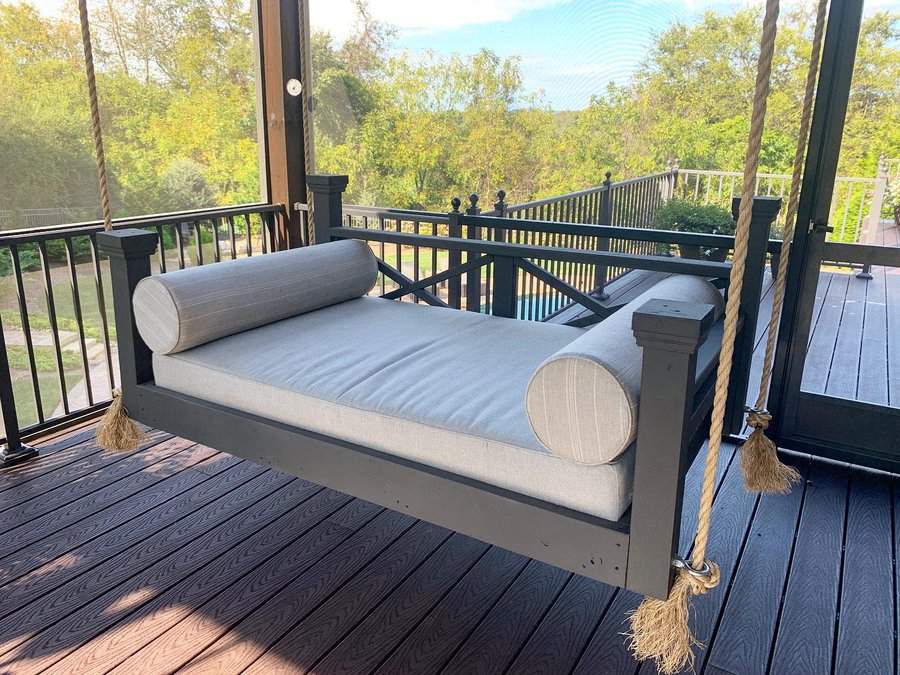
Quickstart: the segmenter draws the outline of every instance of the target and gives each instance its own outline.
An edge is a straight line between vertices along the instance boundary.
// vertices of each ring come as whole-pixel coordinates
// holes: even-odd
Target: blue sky
[[[528,91],[542,91],[546,101],[556,110],[581,109],[589,102],[591,95],[602,92],[610,81],[625,82],[646,56],[655,36],[676,21],[696,22],[707,8],[728,13],[763,0],[453,0],[449,2],[432,0],[369,0],[370,12],[377,18],[398,28],[399,46],[415,53],[429,49],[442,54],[471,54],[486,46],[502,56],[517,56],[521,58],[525,86]],[[352,0],[310,0],[312,30],[328,30],[339,40],[347,34],[353,25]],[[866,13],[882,9],[900,10],[900,0],[867,0]],[[782,0],[782,5],[796,4],[805,0]]]

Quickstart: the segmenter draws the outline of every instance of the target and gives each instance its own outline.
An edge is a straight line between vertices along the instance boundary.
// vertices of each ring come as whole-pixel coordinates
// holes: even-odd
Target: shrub
[[[713,204],[701,205],[690,201],[672,198],[660,207],[655,214],[654,225],[657,229],[710,234],[721,234],[730,235],[734,234],[735,224],[730,212],[723,208]]]

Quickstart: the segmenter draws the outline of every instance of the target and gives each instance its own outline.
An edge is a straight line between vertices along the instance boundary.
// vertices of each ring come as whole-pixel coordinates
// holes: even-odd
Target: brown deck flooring
[[[0,673],[291,672],[315,675],[452,673],[645,674],[655,669],[634,663],[624,644],[625,617],[640,598],[390,511],[159,432],[151,432],[145,450],[118,454],[99,451],[89,428],[44,444],[39,460],[0,473]],[[896,673],[897,569],[894,562],[900,536],[900,491],[895,477],[796,455],[789,457],[806,479],[790,495],[758,497],[744,492],[734,448],[728,445],[721,454],[710,556],[722,566],[722,584],[694,604],[693,627],[708,649],[696,651],[698,673]],[[681,541],[690,542],[702,467],[697,461],[688,474]]]

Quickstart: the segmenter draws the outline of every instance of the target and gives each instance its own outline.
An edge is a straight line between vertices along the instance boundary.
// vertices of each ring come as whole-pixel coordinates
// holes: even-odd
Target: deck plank
[[[220,455],[206,461],[224,468],[217,480],[211,481],[195,466],[136,496],[126,505],[112,507],[4,559],[2,573],[5,584],[0,588],[4,609],[0,613],[1,617],[39,596],[48,593],[68,581],[162,530],[169,525],[201,508],[264,472],[264,468],[247,463],[229,461]],[[104,528],[122,520],[121,524],[103,533]],[[173,498],[182,488],[188,488]]]
[[[363,621],[327,654],[315,667],[316,675],[364,675],[372,672],[414,628],[456,585],[489,550],[488,545],[460,534],[454,534],[428,561],[405,581]]]
[[[449,538],[451,532],[420,520],[337,592],[293,628],[244,671],[247,675],[288,674],[315,673],[315,664],[377,605]]]
[[[835,661],[835,673],[894,673],[894,593],[884,591],[893,588],[894,574],[892,563],[893,549],[892,504],[890,478],[855,469],[851,475],[846,538]]]
[[[786,495],[765,495],[761,497],[726,604],[709,650],[708,667],[719,671],[741,673],[747,675],[764,674],[767,668],[784,585],[793,548],[794,537],[808,473],[808,461],[798,465],[803,482]]]
[[[900,270],[891,270],[886,273],[886,295],[888,299],[887,309],[888,361],[888,371],[889,377],[888,390],[889,404],[894,407],[900,407]]]
[[[270,471],[260,475],[232,492],[200,509],[119,554],[28,604],[23,605],[0,621],[0,654],[6,654],[26,641],[35,637],[45,628],[58,622],[102,594],[116,591],[146,568],[204,538],[214,539],[223,534],[234,533],[234,537],[241,533],[240,525],[259,517],[272,508],[271,501],[264,501],[273,491],[286,486],[292,479]],[[0,665],[9,665],[19,654],[4,657]],[[69,640],[70,647],[74,648],[81,643]]]
[[[493,546],[490,551],[483,557],[416,627],[377,670],[378,675],[405,675],[412,672],[421,675],[438,673],[457,649],[499,598],[525,568],[528,558]]]
[[[801,387],[805,392],[824,393],[826,388],[833,358],[845,300],[849,284],[849,275],[829,274],[830,280],[818,318],[814,325],[806,358]]]
[[[504,673],[523,645],[559,595],[572,575],[558,568],[532,560],[524,571],[492,609],[443,670],[444,673],[468,673],[472,675],[499,675]]]
[[[240,672],[259,658],[268,647],[273,644],[389,546],[416,522],[408,516],[390,511],[383,511],[371,521],[369,526],[357,532],[234,626],[230,632],[209,646],[182,668],[182,673],[205,672],[208,659],[215,659],[217,668],[225,672]]]
[[[863,338],[863,324],[865,316],[867,290],[870,283],[847,274],[847,291],[841,310],[839,324],[834,346],[834,355],[831,362],[825,389],[825,394],[851,399],[856,398]]]
[[[794,554],[791,564],[771,661],[771,672],[830,672],[832,663],[834,633],[837,611],[849,476],[845,466],[815,461],[811,465],[798,528]]]
[[[879,267],[872,270],[872,278],[867,285],[864,322],[862,329],[862,341],[858,382],[855,399],[882,405],[889,405],[888,390],[889,383],[888,362],[888,352],[886,273],[885,268]]]

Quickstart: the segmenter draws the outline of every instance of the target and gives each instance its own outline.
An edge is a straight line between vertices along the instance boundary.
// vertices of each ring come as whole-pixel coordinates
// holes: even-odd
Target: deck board
[[[626,675],[656,672],[632,659],[622,634],[640,597],[247,462],[151,430],[148,447],[137,453],[104,453],[86,428],[42,444],[39,460],[0,471],[0,507],[0,527],[8,536],[0,540],[0,673],[90,673],[237,672],[336,675],[411,673]],[[710,555],[723,567],[720,587],[694,602],[693,626],[708,648],[697,650],[697,671],[708,674],[895,672],[899,652],[893,626],[900,616],[896,559],[900,546],[900,495],[896,477],[794,454],[785,458],[803,470],[805,481],[789,495],[758,498],[743,491],[735,446],[725,444],[719,459]],[[847,275],[823,271],[810,341],[816,348],[814,386],[867,400],[900,400],[900,275],[877,272],[868,284]],[[679,550],[689,554],[705,453],[701,452],[687,474]],[[764,295],[752,368],[760,370],[771,288]],[[856,348],[856,377],[836,370],[844,361],[835,355]]]

